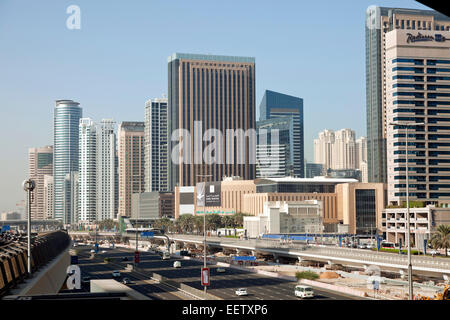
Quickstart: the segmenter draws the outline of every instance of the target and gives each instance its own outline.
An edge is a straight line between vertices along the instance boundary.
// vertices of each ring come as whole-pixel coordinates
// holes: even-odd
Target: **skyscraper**
[[[314,139],[314,162],[323,165],[323,170],[326,171],[333,167],[334,162],[333,152],[333,148],[335,141],[335,133],[330,130],[325,130],[321,132],[320,131],[318,139]]]
[[[302,178],[304,177],[304,134],[303,99],[296,97],[268,90],[266,90],[260,105],[260,120],[272,119],[282,117],[292,117],[293,121],[293,149],[291,150],[293,159],[294,176]]]
[[[169,141],[168,128],[168,98],[164,98],[160,99],[151,99],[146,102],[145,111],[145,192],[160,191],[169,191],[169,169],[170,163],[168,145]]]
[[[119,126],[118,135],[119,155],[118,159],[119,167],[119,216],[131,217],[131,203],[133,193],[140,193],[144,192],[144,122],[122,122]]]
[[[53,171],[51,175],[44,175],[44,189],[43,193],[44,203],[44,219],[53,219],[53,205],[54,199],[53,192],[54,188],[53,181]]]
[[[95,123],[89,118],[81,118],[79,126],[79,194],[79,222],[84,223],[92,222],[96,220],[96,212],[97,208],[96,203],[96,191],[97,177],[96,160],[97,156],[96,139],[97,137]]]
[[[395,29],[403,29],[420,32],[424,30],[448,30],[450,22],[450,18],[437,12],[430,10],[423,10],[390,8],[371,6],[366,11],[366,92],[367,126],[368,170],[368,176],[369,182],[387,182],[386,165],[386,90],[390,89],[386,86],[386,58],[385,37],[386,33]]]
[[[116,144],[115,121],[111,119],[103,119],[99,125],[89,118],[84,118],[80,120],[80,148],[79,181],[79,222],[84,223],[89,223],[95,221],[102,221],[106,219],[115,219],[116,193]]]
[[[96,174],[97,178],[96,193],[97,210],[96,215],[97,221],[102,221],[108,219],[117,219],[116,200],[116,181],[117,177],[116,172],[116,122],[112,119],[103,119],[97,127],[97,136],[96,140],[97,146],[96,168],[97,170]]]
[[[319,138],[314,140],[314,147],[315,163],[323,164],[324,171],[333,170],[360,170],[360,163],[366,159],[366,138],[362,137],[356,141],[355,136],[355,132],[350,129],[342,129],[335,132],[329,130],[325,130],[319,133]]]
[[[42,148],[29,148],[29,175],[30,179],[35,180],[36,186],[33,192],[33,200],[31,204],[31,215],[32,219],[46,219],[47,217],[44,207],[45,198],[44,197],[44,175],[53,175],[53,146],[47,146]]]
[[[356,145],[355,132],[350,129],[342,129],[335,132],[334,155],[333,164],[332,169],[339,170],[356,169],[360,166],[356,162]]]
[[[292,117],[281,117],[272,119],[260,121],[256,123],[257,130],[256,169],[256,178],[272,178],[294,176],[294,156],[292,151],[294,146],[294,123]]]
[[[64,203],[70,203],[71,193],[64,193],[64,185],[66,175],[78,171],[79,151],[79,121],[82,116],[82,109],[77,102],[70,100],[57,100],[54,111],[54,160],[53,164],[54,186],[54,218],[61,220],[65,223],[69,223],[70,219],[70,211],[65,211]]]
[[[432,30],[406,30],[396,29],[385,34],[386,61],[386,105],[387,131],[388,196],[388,202],[396,204],[406,203],[406,177],[409,176],[409,190],[410,200],[423,201],[428,203],[445,202],[450,201],[450,89],[450,31],[442,31],[450,29],[450,21],[445,24],[439,24]],[[408,172],[406,168],[406,145],[408,141]],[[407,132],[404,123],[411,124]]]
[[[175,135],[183,149],[176,160],[173,156],[169,172],[170,180],[170,191],[173,191],[175,186],[192,186],[203,179],[197,175],[211,175],[210,181],[220,181],[225,176],[239,176],[247,180],[255,178],[255,157],[256,147],[255,116],[255,59],[250,57],[240,57],[176,53],[168,58],[168,98],[170,118],[169,123],[169,134],[173,135],[175,130],[186,130]],[[207,153],[207,146],[214,140],[218,147],[214,155]],[[177,142],[169,139],[169,150],[173,151],[177,146]],[[210,129],[215,129],[222,133],[222,137],[212,136]],[[242,136],[253,131],[254,136]],[[207,141],[201,138],[206,137]]]

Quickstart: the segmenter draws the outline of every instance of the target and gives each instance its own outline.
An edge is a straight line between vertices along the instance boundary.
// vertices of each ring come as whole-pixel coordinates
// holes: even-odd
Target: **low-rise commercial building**
[[[424,239],[430,239],[434,231],[441,225],[450,225],[450,208],[440,208],[433,205],[428,205],[427,207],[417,208],[410,208],[410,228],[412,245],[421,247]],[[407,208],[398,208],[391,207],[382,211],[382,232],[388,242],[407,244]]]
[[[146,192],[144,193],[136,193],[132,195],[132,205],[131,220],[153,220],[158,219],[164,217],[173,217],[173,193]]]
[[[324,229],[323,224],[323,210],[321,201],[313,200],[298,202],[269,202],[265,204],[263,214],[258,216],[250,217],[244,217],[244,229],[247,230],[247,236],[252,238],[257,237],[263,234],[302,234],[306,233],[315,234],[322,233]]]

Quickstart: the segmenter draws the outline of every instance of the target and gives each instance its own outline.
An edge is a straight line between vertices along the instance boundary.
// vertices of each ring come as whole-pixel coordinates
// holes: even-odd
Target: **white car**
[[[306,298],[313,298],[314,296],[314,292],[312,288],[308,286],[302,285],[297,285],[295,288],[295,296],[301,298],[301,299]]]
[[[116,278],[121,276],[120,272],[116,270],[115,272],[114,270],[112,274],[113,278]]]
[[[223,268],[217,268],[216,271],[218,273],[224,273],[227,271]]]
[[[179,261],[175,261],[173,265],[174,268],[181,268],[181,262]]]
[[[440,254],[439,250],[433,249],[429,251],[429,254],[434,255],[440,255]]]
[[[107,251],[106,250],[102,250],[101,253],[106,253]]]
[[[245,288],[241,288],[237,290],[235,291],[237,292],[235,292],[237,296],[247,296],[248,294],[246,289]]]
[[[93,248],[91,251],[90,249],[90,253],[95,253],[95,250]]]

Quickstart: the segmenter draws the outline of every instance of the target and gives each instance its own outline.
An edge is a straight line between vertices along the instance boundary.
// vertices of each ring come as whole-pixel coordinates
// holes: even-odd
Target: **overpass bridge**
[[[403,255],[360,249],[355,249],[327,246],[308,245],[302,244],[285,243],[268,239],[256,240],[244,240],[214,237],[207,237],[206,246],[236,250],[237,252],[246,251],[250,252],[255,255],[257,253],[273,255],[275,258],[282,257],[296,258],[300,260],[308,260],[326,262],[330,264],[343,264],[366,268],[371,265],[375,265],[386,271],[393,271],[402,273],[407,271],[407,256]],[[412,260],[413,270],[415,274],[439,276],[446,275],[450,275],[450,259],[424,256],[412,256]],[[203,245],[203,237],[192,235],[168,235],[171,241]]]

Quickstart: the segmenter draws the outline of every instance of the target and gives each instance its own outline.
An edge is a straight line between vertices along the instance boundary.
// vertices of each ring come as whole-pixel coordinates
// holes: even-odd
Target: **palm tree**
[[[448,256],[447,249],[450,248],[450,225],[440,225],[437,229],[436,233],[432,236],[431,243],[431,244],[434,249],[445,249],[445,255]]]
[[[203,231],[203,218],[204,220],[203,216],[194,216],[194,225],[197,230],[197,234],[198,234]]]

